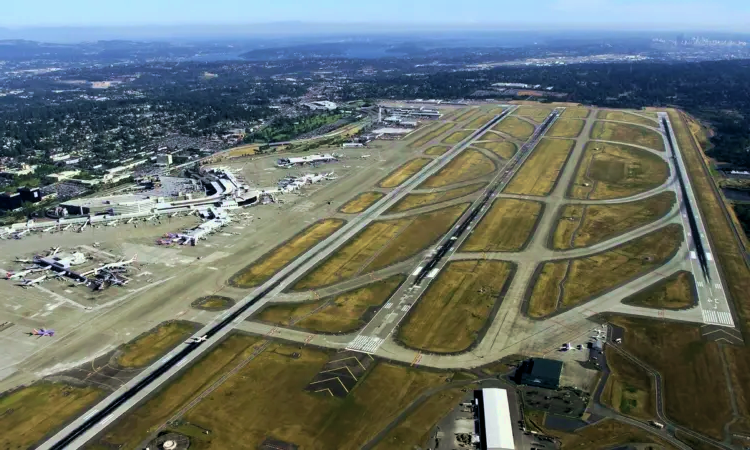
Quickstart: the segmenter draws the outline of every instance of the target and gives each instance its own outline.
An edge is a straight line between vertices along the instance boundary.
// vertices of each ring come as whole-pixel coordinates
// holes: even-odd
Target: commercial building
[[[285,158],[278,159],[276,164],[278,167],[285,168],[296,166],[303,166],[309,164],[322,163],[326,163],[330,162],[337,161],[337,159],[334,155],[330,154],[316,154],[299,157]]]
[[[538,358],[534,358],[528,360],[521,364],[517,371],[516,376],[518,383],[531,386],[536,386],[551,389],[558,389],[563,366],[562,361]]]
[[[489,388],[475,391],[475,400],[477,415],[480,446],[481,450],[515,450],[515,442],[513,434],[513,428],[507,391],[505,389],[493,388]]]
[[[173,161],[172,159],[172,155],[168,153],[164,153],[166,154],[161,154],[157,155],[156,161],[157,165],[164,166],[168,166],[172,165]]]
[[[315,102],[304,103],[303,105],[312,110],[329,110],[329,111],[337,109],[337,104],[333,102],[329,101],[313,101]]]

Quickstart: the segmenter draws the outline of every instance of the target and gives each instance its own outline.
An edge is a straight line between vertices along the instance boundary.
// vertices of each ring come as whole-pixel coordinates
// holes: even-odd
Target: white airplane
[[[137,253],[134,257],[129,260],[123,260],[113,263],[109,263],[102,266],[94,269],[82,275],[86,275],[91,273],[96,274],[100,271],[120,267],[125,267],[132,264],[136,262],[137,258]]]
[[[80,233],[85,230],[85,228],[89,225],[90,221],[88,219],[87,221],[83,223],[83,224],[77,231]]]
[[[176,217],[179,213],[180,212],[176,212],[172,214],[168,217],[172,218]]]
[[[23,279],[23,283],[18,286],[24,287],[33,286],[31,285],[37,284],[43,281],[47,278],[47,275],[43,275],[39,277],[34,279]]]
[[[46,228],[41,231],[44,233],[52,232],[56,227],[57,226],[53,226]]]
[[[54,247],[51,252],[48,256],[50,257],[55,255],[59,252],[60,248],[61,247]]]
[[[363,154],[365,155],[361,155],[361,157],[362,159],[366,159],[370,157],[372,155],[368,154]]]
[[[19,279],[24,279],[26,275],[37,272],[42,271],[47,269],[39,269],[33,268],[35,269],[28,269],[17,272],[6,272],[6,279],[12,280]]]
[[[338,177],[335,176],[333,171],[325,175],[325,180],[336,180]]]
[[[30,230],[26,229],[15,234],[14,237],[16,239],[20,239],[24,236],[30,232]]]
[[[203,336],[195,338],[191,338],[186,341],[187,344],[194,343],[199,343],[204,342],[208,339],[207,335],[203,335]]]
[[[63,227],[61,231],[65,231],[69,230],[72,226],[72,224],[69,224],[64,227]]]
[[[106,223],[106,226],[117,226],[119,221],[118,220],[114,220]]]
[[[131,224],[135,219],[136,218],[131,218],[127,220],[126,223],[127,224]]]
[[[155,215],[151,215],[153,216],[150,216],[144,219],[144,221],[150,221],[154,220],[157,216]]]

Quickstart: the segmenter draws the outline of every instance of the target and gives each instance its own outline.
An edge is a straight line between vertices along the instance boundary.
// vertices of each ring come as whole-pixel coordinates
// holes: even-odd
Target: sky
[[[750,28],[750,0],[535,0],[531,1],[481,0],[184,0],[121,0],[117,1],[87,0],[3,0],[0,27],[15,28],[46,26],[84,26],[89,27],[204,24],[254,24],[276,22],[336,23],[345,24],[359,23],[424,26],[450,25],[465,26],[509,26],[529,29],[551,27],[559,29],[588,28],[592,29],[687,30],[746,31]]]

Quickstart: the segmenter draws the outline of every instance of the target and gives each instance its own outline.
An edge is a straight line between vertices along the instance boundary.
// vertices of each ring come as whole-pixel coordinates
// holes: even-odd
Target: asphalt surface
[[[667,113],[659,113],[660,117],[666,120],[669,125],[666,131],[670,134],[672,143],[676,151],[674,155],[687,191],[687,198],[683,198],[682,191],[678,189],[677,193],[681,209],[681,215],[690,253],[690,265],[696,280],[696,286],[704,324],[731,327],[735,326],[731,311],[725,294],[723,281],[715,260],[706,229],[686,168],[686,167]],[[706,271],[700,266],[700,251],[692,234],[688,215],[690,211],[686,207],[686,201],[690,204],[705,256]],[[672,157],[668,142],[665,135],[665,146]]]

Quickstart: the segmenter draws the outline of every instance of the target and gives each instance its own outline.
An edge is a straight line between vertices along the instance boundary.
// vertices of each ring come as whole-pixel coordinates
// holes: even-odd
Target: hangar
[[[475,391],[475,402],[477,406],[477,416],[479,423],[479,432],[480,448],[483,450],[515,450],[512,421],[510,414],[509,401],[506,389],[493,388],[489,388]]]
[[[516,374],[517,379],[519,384],[541,387],[551,389],[558,389],[563,366],[562,361],[538,358],[534,358],[528,360],[521,364]]]

